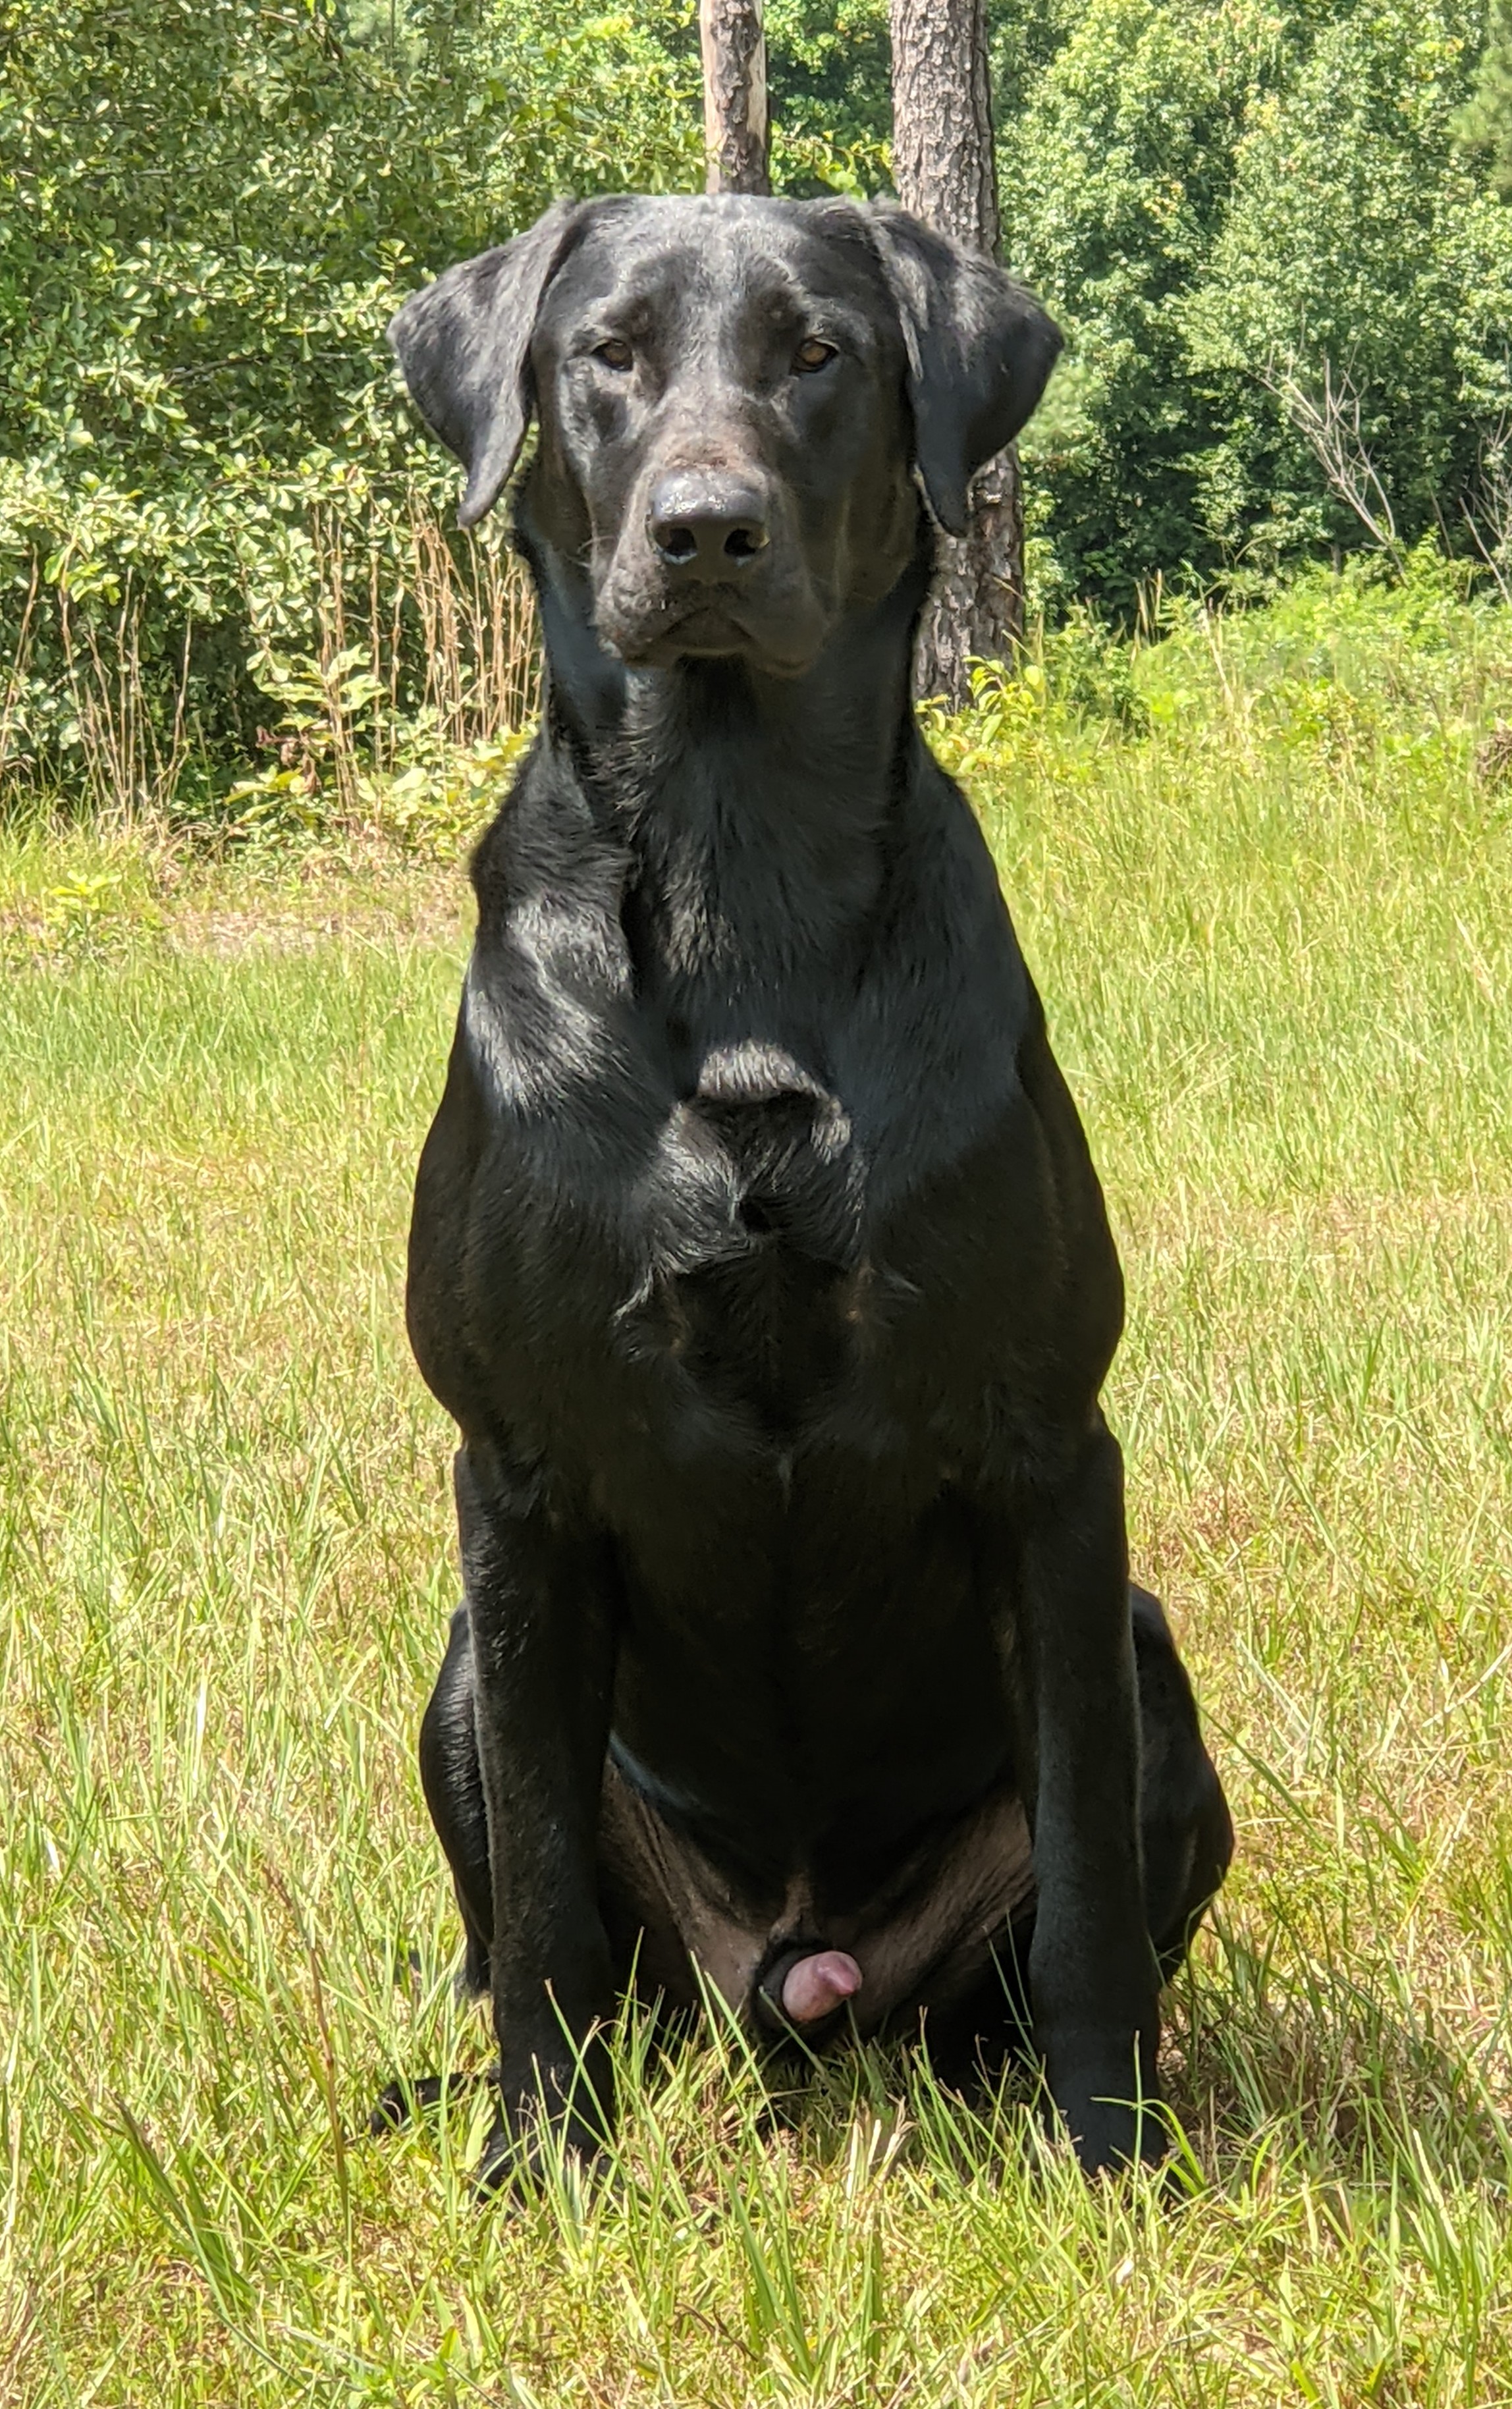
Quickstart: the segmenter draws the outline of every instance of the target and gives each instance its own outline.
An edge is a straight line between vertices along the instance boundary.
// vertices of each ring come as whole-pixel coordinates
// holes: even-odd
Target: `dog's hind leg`
[[[1184,1958],[1193,1931],[1224,1878],[1233,1849],[1232,1825],[1218,1776],[1202,1740],[1194,1696],[1161,1605],[1151,1594],[1131,1583],[1130,1592],[1141,1734],[1140,1815],[1146,1917],[1163,1979],[1168,1979]]]
[[[492,1903],[486,1819],[475,1736],[471,1645],[466,1602],[453,1615],[449,1643],[435,1689],[422,1722],[419,1753],[423,1786],[432,1818],[450,1863],[466,1937],[466,1953],[459,1983],[469,1997],[486,1996],[489,1988]],[[369,2114],[369,2132],[379,2137],[406,2124],[413,2113],[457,2099],[491,2077],[454,2073],[391,2080],[383,2088]]]
[[[1196,1927],[1220,1885],[1232,1854],[1234,1833],[1220,1782],[1202,1738],[1195,1699],[1162,1607],[1154,1595],[1130,1582],[1130,1596],[1141,1742],[1140,1796],[1141,1851],[1146,1919],[1162,1980],[1169,1980],[1182,1963]],[[1004,2056],[1028,2055],[1031,2022],[1028,1986],[1029,1955],[1035,1926],[1031,1901],[995,1947],[993,1962],[968,1997],[943,2012],[931,2011],[929,2028],[931,2057],[948,2080],[966,2083],[969,2065],[995,2071]]]
[[[422,1722],[419,1747],[421,1777],[427,1806],[450,1865],[466,1937],[466,1953],[461,1981],[469,1997],[482,1997],[489,1992],[493,1900],[486,1813],[476,1733],[472,1648],[468,1607],[464,1600],[453,1616],[449,1643],[437,1683]]]

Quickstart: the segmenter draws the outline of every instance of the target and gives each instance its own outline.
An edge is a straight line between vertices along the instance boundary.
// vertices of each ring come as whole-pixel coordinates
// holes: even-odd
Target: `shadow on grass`
[[[1218,1922],[1205,1966],[1187,1969],[1169,1994],[1164,2069],[1168,2098],[1211,2180],[1224,2186],[1255,2182],[1267,2157],[1279,2155],[1318,2179],[1413,2185],[1415,2169],[1443,2185],[1512,2182],[1512,2127],[1508,2121],[1501,2028],[1457,2034],[1389,1963],[1373,1965],[1366,1973],[1297,1946],[1282,1921],[1260,1943]]]

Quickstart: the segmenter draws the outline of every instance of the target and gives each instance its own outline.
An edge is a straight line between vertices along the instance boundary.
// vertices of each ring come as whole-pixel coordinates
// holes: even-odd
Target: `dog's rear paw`
[[[368,2114],[368,2134],[379,2139],[406,2126],[425,2112],[450,2103],[476,2089],[479,2084],[490,2079],[487,2075],[454,2073],[450,2075],[430,2075],[417,2078],[396,2077],[384,2085]]]

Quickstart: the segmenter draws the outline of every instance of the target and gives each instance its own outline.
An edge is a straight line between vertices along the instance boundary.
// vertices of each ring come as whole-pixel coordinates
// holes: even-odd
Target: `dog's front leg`
[[[1050,2094],[1088,2172],[1164,2155],[1165,2137],[1159,2114],[1141,2115],[1138,2103],[1158,2100],[1159,1973],[1146,1925],[1140,1856],[1138,1718],[1130,1613],[1120,1450],[1100,1417],[1028,1528],[1021,1561],[1021,1608],[1035,1772],[1032,1825],[1038,1899],[1029,1968],[1030,2005]]]
[[[462,1557],[471,1629],[479,1762],[486,1810],[492,1898],[491,1989],[499,2054],[500,2115],[477,2174],[484,2188],[508,2176],[516,2142],[542,2118],[564,2125],[569,2143],[591,2157],[613,2111],[609,2063],[601,2028],[613,2005],[610,1950],[600,1913],[596,1868],[597,1829],[612,1681],[614,1616],[600,1539],[572,1531],[551,1509],[539,1477],[509,1462],[497,1449],[468,1444],[456,1456],[455,1481]]]

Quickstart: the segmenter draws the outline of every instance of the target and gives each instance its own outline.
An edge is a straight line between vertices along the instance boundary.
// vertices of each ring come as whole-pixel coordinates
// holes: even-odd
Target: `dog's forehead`
[[[592,209],[569,256],[554,279],[542,320],[564,330],[576,316],[641,312],[686,321],[705,314],[829,308],[871,322],[889,316],[885,284],[859,212],[846,206],[706,196],[667,197],[608,202]]]

